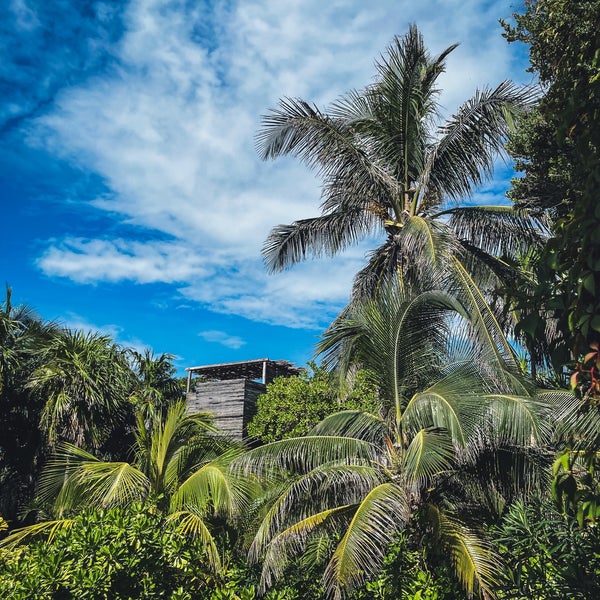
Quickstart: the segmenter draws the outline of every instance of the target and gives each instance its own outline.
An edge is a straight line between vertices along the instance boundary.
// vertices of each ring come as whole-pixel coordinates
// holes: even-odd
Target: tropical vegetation
[[[306,600],[316,598],[361,600],[488,599],[582,600],[600,595],[600,479],[600,342],[598,338],[597,169],[598,0],[534,0],[504,26],[507,40],[525,42],[541,86],[536,95],[509,82],[478,92],[445,121],[439,118],[438,80],[455,45],[432,57],[415,25],[394,41],[377,64],[377,78],[363,90],[352,91],[323,111],[301,99],[285,99],[265,116],[257,141],[264,159],[292,154],[316,171],[323,181],[321,215],[274,228],[263,249],[268,269],[278,271],[308,257],[336,254],[364,237],[375,246],[355,280],[351,301],[324,333],[316,350],[318,358],[303,375],[270,383],[250,427],[252,448],[223,436],[207,414],[188,414],[172,355],[126,349],[104,334],[67,329],[15,304],[9,287],[0,310],[0,594],[13,600],[36,598],[150,598],[229,600]],[[489,176],[506,140],[508,152],[524,175],[511,184],[512,206],[472,206],[475,188]]]

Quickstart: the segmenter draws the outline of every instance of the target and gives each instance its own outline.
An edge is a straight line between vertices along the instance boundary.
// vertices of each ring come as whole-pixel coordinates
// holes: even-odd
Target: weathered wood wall
[[[194,387],[187,395],[187,409],[189,413],[204,411],[212,412],[215,417],[215,425],[223,432],[238,440],[246,437],[246,428],[256,411],[256,401],[259,395],[266,391],[266,386],[253,380],[245,379],[230,380],[195,383]]]

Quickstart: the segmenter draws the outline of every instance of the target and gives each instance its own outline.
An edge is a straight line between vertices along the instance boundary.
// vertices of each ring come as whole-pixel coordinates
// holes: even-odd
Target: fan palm
[[[165,515],[170,524],[183,533],[199,536],[205,546],[211,566],[218,568],[220,563],[218,550],[209,526],[220,519],[233,520],[243,513],[255,491],[254,479],[237,477],[229,471],[230,462],[243,452],[240,446],[216,434],[206,413],[186,414],[185,402],[180,401],[171,405],[163,416],[156,412],[151,420],[145,420],[140,411],[138,418],[133,462],[105,461],[82,449],[65,442],[59,444],[55,453],[48,462],[40,480],[38,501],[54,519],[18,530],[5,540],[4,544],[18,543],[30,535],[53,531],[58,527],[70,525],[68,516],[88,508],[107,508],[126,505],[136,501],[149,502]]]
[[[484,291],[515,274],[508,260],[539,239],[540,225],[508,206],[462,206],[458,203],[468,199],[475,188],[490,176],[515,116],[525,109],[532,98],[531,90],[522,89],[507,81],[492,89],[484,89],[460,106],[456,113],[440,125],[437,80],[445,69],[445,59],[457,46],[452,45],[435,58],[429,54],[415,25],[404,37],[395,39],[377,65],[378,77],[374,83],[361,91],[352,91],[323,111],[301,99],[287,99],[263,118],[263,126],[256,139],[261,158],[268,159],[288,154],[298,157],[323,178],[321,216],[274,227],[264,245],[263,254],[268,269],[274,273],[310,256],[334,256],[349,245],[371,235],[385,233],[385,241],[373,251],[366,266],[355,276],[354,295],[369,294],[384,277],[399,274],[406,285],[416,281],[421,289],[427,286],[428,278],[443,273],[448,280],[455,274],[457,259]]]
[[[62,439],[95,451],[108,439],[112,430],[124,420],[129,409],[128,394],[132,379],[132,373],[128,363],[125,350],[113,343],[110,337],[96,333],[65,329],[57,329],[51,337],[38,348],[40,363],[30,376],[26,386],[44,401],[44,407],[41,417],[41,426],[52,446]]]
[[[154,355],[151,349],[145,349],[143,354],[133,350],[128,351],[132,361],[132,366],[135,377],[134,388],[129,399],[148,416],[154,411],[163,411],[171,404],[182,398],[182,389],[175,375],[176,370],[172,363],[174,355],[164,353],[159,356]]]
[[[400,531],[415,523],[426,529],[431,549],[442,549],[468,593],[491,597],[499,566],[488,543],[476,533],[477,517],[500,510],[504,503],[538,482],[534,447],[546,437],[541,407],[513,367],[491,350],[488,354],[456,334],[447,317],[477,319],[444,290],[409,295],[398,285],[381,287],[374,297],[356,302],[329,328],[318,350],[324,351],[325,361],[346,374],[357,364],[375,373],[386,411],[378,416],[348,410],[327,418],[305,437],[278,441],[250,451],[238,462],[246,470],[268,475],[276,465],[284,472],[283,489],[265,516],[251,547],[251,559],[263,561],[262,583],[265,588],[282,575],[287,564],[325,531],[335,542],[323,578],[324,589],[334,598],[341,598],[378,571],[389,545]]]

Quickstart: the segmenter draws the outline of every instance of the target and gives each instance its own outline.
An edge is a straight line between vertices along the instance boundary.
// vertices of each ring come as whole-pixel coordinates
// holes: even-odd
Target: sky
[[[303,365],[312,358],[320,334],[347,302],[353,275],[364,263],[369,241],[349,249],[339,258],[308,261],[275,276],[265,273],[260,247],[273,226],[320,214],[319,178],[292,157],[262,162],[254,147],[262,116],[284,97],[301,98],[324,108],[350,89],[361,89],[374,79],[374,63],[396,35],[402,35],[415,22],[433,54],[460,42],[447,61],[447,71],[440,79],[442,108],[450,114],[479,88],[509,79],[529,84],[526,49],[505,42],[498,20],[521,10],[522,1],[446,0],[212,0],[4,0],[0,5],[0,278],[13,289],[13,303],[32,306],[44,320],[57,321],[68,327],[103,332],[124,346],[173,354],[180,374],[186,367],[268,357]],[[501,162],[492,181],[476,192],[473,201],[491,204],[502,202],[512,170]]]

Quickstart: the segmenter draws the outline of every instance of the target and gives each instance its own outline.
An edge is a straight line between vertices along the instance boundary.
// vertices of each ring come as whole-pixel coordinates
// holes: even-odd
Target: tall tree
[[[560,365],[589,351],[589,345],[600,342],[600,213],[597,206],[600,193],[600,42],[600,2],[596,0],[578,0],[570,2],[559,0],[533,0],[525,3],[524,13],[514,15],[515,25],[504,23],[508,40],[525,42],[529,47],[531,70],[538,75],[545,92],[536,110],[526,117],[518,128],[524,132],[512,141],[510,149],[525,177],[514,181],[511,195],[517,204],[548,214],[552,219],[552,233],[536,266],[537,289],[533,295],[519,298],[521,304],[543,309],[538,319],[557,317],[562,339],[562,351],[556,353],[556,362]],[[528,325],[533,329],[536,324],[532,322]]]
[[[377,80],[363,90],[350,92],[323,111],[301,99],[283,99],[279,107],[266,115],[257,139],[259,151],[264,159],[293,154],[322,177],[322,215],[273,228],[262,251],[269,271],[279,271],[309,256],[333,255],[368,235],[385,233],[384,242],[372,252],[367,265],[355,276],[355,295],[371,292],[386,275],[399,275],[405,285],[417,284],[420,289],[438,286],[440,274],[451,283],[461,282],[463,269],[487,292],[514,273],[510,261],[539,240],[539,225],[512,207],[461,205],[483,181],[489,177],[514,119],[531,102],[531,92],[505,81],[496,88],[479,91],[444,122],[440,122],[437,80],[445,69],[445,59],[457,46],[451,46],[435,57],[430,55],[416,26],[411,26],[405,37],[395,39],[377,65]]]
[[[47,340],[56,329],[55,325],[43,322],[31,309],[23,305],[14,306],[12,302],[12,290],[7,286],[5,299],[0,308],[0,421],[2,428],[0,439],[0,514],[10,520],[15,519],[21,506],[31,498],[44,454],[44,443],[39,424],[43,402],[32,394],[25,385],[31,372],[40,364],[36,349],[42,341]]]
[[[176,370],[172,362],[175,356],[164,353],[157,357],[150,348],[146,348],[142,354],[134,350],[130,350],[128,354],[131,358],[134,375],[133,389],[130,398],[138,410],[142,410],[147,416],[156,411],[162,412],[166,410],[169,406],[182,398],[183,389],[179,381],[175,376]]]

